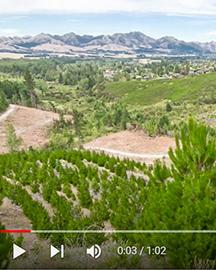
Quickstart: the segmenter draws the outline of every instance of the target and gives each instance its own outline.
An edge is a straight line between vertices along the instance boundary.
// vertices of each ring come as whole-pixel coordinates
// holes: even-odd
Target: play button
[[[50,253],[50,257],[52,258],[58,254],[59,252],[60,254],[60,250],[59,250],[53,246],[51,244]]]
[[[18,246],[15,244],[13,244],[13,259],[15,259],[24,254],[25,253],[27,252],[22,248]]]

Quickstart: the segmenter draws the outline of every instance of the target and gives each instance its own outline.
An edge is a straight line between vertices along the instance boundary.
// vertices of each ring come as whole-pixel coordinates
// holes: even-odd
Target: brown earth
[[[84,145],[85,149],[100,151],[102,151],[108,154],[124,158],[129,158],[141,161],[148,163],[152,163],[156,159],[168,158],[167,154],[170,147],[175,147],[175,143],[174,139],[166,136],[150,137],[142,131],[121,131],[123,132],[114,133],[97,139]]]
[[[3,200],[2,204],[0,206],[0,216],[1,224],[5,226],[8,229],[32,229],[32,227],[31,223],[28,219],[24,214],[21,208],[13,203],[11,200],[5,197]],[[23,247],[30,250],[34,244],[37,240],[37,237],[33,234],[26,234],[25,236],[25,240],[23,244]],[[21,235],[19,234],[12,234],[13,238],[16,239]]]
[[[17,136],[22,138],[23,142],[22,147],[24,149],[31,147],[35,148],[46,145],[48,141],[47,131],[50,125],[59,117],[58,114],[37,109],[31,108],[15,105],[10,105],[9,109],[5,113],[0,116],[0,152],[8,152],[7,145],[7,140],[6,123],[10,123],[14,126]]]

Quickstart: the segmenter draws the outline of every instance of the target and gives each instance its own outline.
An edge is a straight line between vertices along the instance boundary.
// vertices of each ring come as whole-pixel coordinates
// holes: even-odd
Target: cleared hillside
[[[39,147],[45,145],[48,141],[47,131],[48,127],[52,124],[55,119],[58,119],[58,114],[41,110],[22,106],[14,105],[10,105],[9,109],[5,113],[0,116],[0,152],[7,152],[7,137],[6,126],[8,122],[13,125],[15,129],[17,136],[21,137],[23,141],[22,148],[26,149],[31,146],[32,147]]]
[[[160,136],[153,138],[146,135],[143,131],[139,130],[140,131],[123,131],[103,136],[85,144],[84,147],[86,149],[100,151],[104,152],[109,155],[118,157],[123,158],[128,158],[147,163],[153,163],[157,159],[167,158],[167,154],[170,147],[175,147],[174,139],[166,136]]]
[[[179,79],[167,80],[143,81],[136,81],[114,82],[108,83],[106,86],[106,91],[110,94],[118,98],[122,99],[125,103],[135,105],[151,105],[159,102],[165,99],[180,102],[184,100],[194,101],[206,95],[216,95],[216,73],[212,73],[208,74],[191,77],[187,77]]]

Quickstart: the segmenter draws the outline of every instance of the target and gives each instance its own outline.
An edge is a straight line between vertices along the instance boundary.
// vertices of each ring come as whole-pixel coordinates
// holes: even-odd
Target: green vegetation
[[[99,69],[100,62],[96,63],[96,64],[90,61],[76,61],[72,59],[66,58],[62,58],[58,59],[53,59],[47,60],[43,59],[37,60],[5,60],[7,61],[2,60],[0,63],[0,71],[4,74],[9,74],[18,78],[24,75],[27,79],[32,74],[35,79],[42,79],[49,82],[58,82],[61,84],[69,85],[73,86],[78,85],[85,90],[89,90],[99,82],[103,81],[103,74],[101,69]],[[29,81],[29,79],[26,80]]]
[[[144,81],[136,81],[114,82],[108,83],[106,86],[106,90],[112,95],[119,98],[127,104],[136,105],[150,105],[155,104],[164,100],[170,100],[174,102],[190,101],[192,102],[204,99],[206,96],[213,97],[212,102],[215,102],[215,98],[216,92],[215,93],[216,83],[216,73],[212,73],[203,75],[191,77],[187,77],[180,79],[166,80]]]
[[[176,135],[176,150],[171,149],[169,154],[172,164],[170,168],[159,162],[155,165],[150,177],[148,195],[144,204],[143,211],[141,215],[143,217],[138,221],[137,230],[141,226],[158,230],[214,230],[216,226],[216,222],[214,214],[216,210],[215,199],[215,175],[216,169],[215,165],[216,157],[216,139],[210,136],[208,128],[203,125],[198,124],[191,120],[188,125],[184,125],[179,134]],[[210,260],[209,268],[214,268],[216,250],[215,246],[216,236],[209,234],[205,235],[199,234],[184,234],[180,235],[149,235],[149,237],[140,237],[143,239],[137,239],[141,244],[146,241],[152,245],[160,244],[169,247],[168,254],[170,264],[176,268],[196,268],[196,258],[203,266]],[[155,214],[160,212],[160,215]]]
[[[41,97],[40,95],[41,102],[39,106],[47,110],[52,110],[59,113],[61,115],[60,120],[55,122],[53,129],[51,131],[51,142],[52,146],[62,144],[68,141],[69,144],[65,145],[66,147],[73,144],[74,145],[84,142],[108,133],[126,129],[127,123],[130,123],[132,115],[130,115],[128,109],[122,104],[106,100],[106,97],[99,97],[96,93],[88,95],[88,93],[84,95],[82,90],[56,84],[54,87],[52,85]],[[67,120],[69,115],[70,122]],[[57,142],[59,138],[59,143]],[[64,120],[64,116],[66,115]]]
[[[106,221],[115,229],[142,229],[157,230],[162,229],[167,230],[183,230],[187,229],[208,230],[215,229],[216,223],[214,214],[216,210],[215,201],[216,144],[215,137],[211,136],[208,128],[191,120],[188,125],[184,125],[181,130],[176,136],[176,150],[170,150],[171,167],[159,162],[150,168],[140,163],[127,160],[121,161],[115,158],[82,150],[33,151],[2,155],[0,159],[0,184],[1,194],[11,199],[23,209],[24,213],[30,220],[34,229],[52,228],[59,229],[87,229],[90,225],[92,229],[103,228]],[[146,235],[115,235],[113,239],[105,235],[86,236],[84,241],[90,244],[95,242],[100,243],[114,239],[125,243],[135,243],[141,246],[145,243],[152,245],[165,245],[167,249],[168,266],[176,268],[188,268],[195,267],[196,260],[213,264],[215,259],[215,235],[209,235]],[[54,236],[44,235],[45,239],[50,236],[53,243],[60,241],[70,245],[83,244],[81,235],[72,236],[68,235]],[[40,194],[50,205],[54,211],[54,217],[50,215],[40,202],[34,201],[26,188],[31,186],[31,192]],[[85,209],[90,210],[88,215],[83,214]]]
[[[22,139],[18,137],[17,136],[14,128],[13,125],[9,124],[7,124],[7,139],[8,149],[9,149],[11,153],[12,152],[18,151],[22,143]]]
[[[9,236],[5,234],[1,234],[0,232],[0,268],[2,269],[6,269],[8,267],[10,259],[9,259],[12,243],[12,238]],[[0,224],[0,229],[4,229],[5,228],[1,225]]]
[[[154,63],[141,64],[136,62],[113,60],[101,60],[89,61],[60,58],[58,59],[23,60],[0,61],[0,72],[2,72],[0,82],[0,110],[4,110],[8,103],[13,103],[35,107],[56,112],[62,115],[68,115],[76,121],[72,124],[67,121],[57,123],[50,132],[52,147],[65,145],[67,147],[79,145],[84,142],[108,133],[126,129],[132,127],[143,129],[151,136],[160,135],[172,135],[177,126],[181,125],[187,117],[191,115],[208,124],[214,117],[214,107],[216,103],[215,88],[216,75],[215,70],[215,62],[198,60],[190,61],[184,60],[164,60]],[[206,73],[198,76],[196,72]],[[151,73],[155,76],[145,77]],[[165,81],[164,75],[168,76]],[[192,72],[191,76],[187,75]]]
[[[59,113],[59,118],[49,130],[50,144],[44,149],[18,152],[21,142],[15,133],[13,126],[8,126],[8,146],[12,153],[0,155],[0,193],[2,198],[7,197],[20,207],[31,222],[33,229],[92,229],[105,228],[107,224],[115,229],[183,230],[187,229],[208,230],[215,229],[215,195],[216,149],[214,121],[216,116],[216,73],[212,69],[212,73],[196,76],[188,76],[191,67],[188,62],[167,63],[142,65],[118,61],[79,61],[63,58],[62,59],[38,60],[0,61],[0,111],[4,111],[9,103],[21,104]],[[85,239],[80,235],[40,235],[55,244],[60,242],[70,246],[117,241],[126,245],[136,243],[141,247],[145,242],[153,246],[157,245],[167,246],[167,260],[159,258],[159,262],[169,267],[182,268],[190,268],[208,264],[209,268],[214,267],[216,250],[215,245],[215,236],[195,234],[191,235],[117,235],[113,236],[101,235],[86,235]],[[170,162],[169,166],[159,161],[150,167],[134,161],[120,159],[93,152],[85,151],[81,147],[84,142],[108,133],[128,129],[140,129],[145,130],[150,136],[161,135],[176,135],[176,149],[169,151]],[[154,79],[161,79],[164,75],[179,74],[180,78],[163,80],[142,80],[147,74]],[[212,126],[211,128],[192,120],[186,125],[184,120],[192,114],[197,119]],[[32,193],[37,194],[38,201],[32,199]],[[44,206],[43,201],[47,202],[48,208]],[[6,238],[1,241],[10,241]],[[136,79],[137,74],[141,79]]]
[[[24,83],[26,86],[27,91],[29,98],[30,96],[31,106],[33,107],[37,107],[37,96],[34,89],[35,89],[35,83],[33,78],[30,72],[28,71],[30,70],[26,70],[25,74],[24,75]]]
[[[31,100],[26,86],[25,83],[18,79],[16,80],[8,79],[0,81],[0,100],[4,100],[0,102],[5,105],[3,105],[3,109],[5,109],[7,107],[8,103],[15,103],[30,106],[31,104]]]
[[[5,96],[3,92],[0,91],[0,112],[4,111],[7,107],[8,105],[8,103]]]

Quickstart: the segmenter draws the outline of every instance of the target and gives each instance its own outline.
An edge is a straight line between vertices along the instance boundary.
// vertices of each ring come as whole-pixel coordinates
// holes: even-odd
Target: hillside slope
[[[21,137],[23,141],[22,148],[26,149],[31,146],[34,147],[39,147],[44,145],[48,142],[47,133],[47,128],[52,124],[55,119],[58,119],[58,114],[37,109],[31,108],[15,105],[10,105],[9,109],[5,113],[0,116],[0,152],[7,152],[7,143],[6,126],[7,122],[12,124],[16,131],[17,136]]]
[[[186,100],[193,101],[198,99],[203,96],[208,95],[216,95],[216,73],[210,73],[212,74],[198,75],[200,76],[188,77],[179,79],[167,80],[143,81],[136,81],[114,82],[108,83],[106,86],[106,91],[113,96],[119,98],[126,103],[134,105],[151,105],[159,102],[165,99],[182,102],[180,101]]]
[[[121,132],[115,133],[104,136],[85,144],[84,148],[89,150],[93,150],[106,153],[106,154],[122,158],[128,158],[142,162],[150,164],[154,162],[157,159],[168,158],[167,152],[168,154],[169,147],[175,147],[175,143],[173,138],[162,136],[153,138],[148,136],[142,131],[123,131]]]

